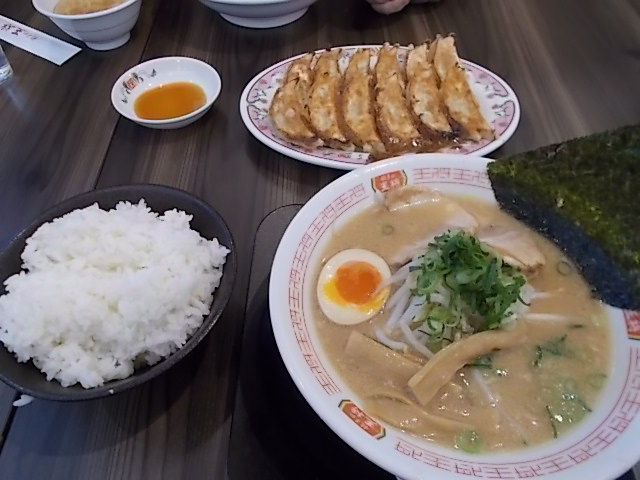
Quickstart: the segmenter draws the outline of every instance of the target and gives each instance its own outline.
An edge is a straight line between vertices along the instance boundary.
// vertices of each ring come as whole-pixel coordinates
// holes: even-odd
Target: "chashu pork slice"
[[[398,61],[397,54],[398,48],[385,44],[379,52],[375,70],[375,108],[378,130],[388,152],[406,152],[419,150],[421,146],[421,136],[414,123],[413,117],[405,98],[405,90],[406,84],[403,72]]]
[[[311,128],[307,107],[309,92],[313,78],[313,72],[311,68],[311,64],[314,55],[309,53],[292,62],[280,86],[274,95],[269,111],[272,124],[279,133],[290,142],[307,147],[314,147],[322,145],[322,142]]]
[[[478,239],[495,250],[506,262],[515,267],[526,272],[531,273],[536,271],[546,263],[545,256],[538,247],[533,237],[521,231],[499,226],[491,225],[486,225],[477,232]]]
[[[441,142],[452,135],[452,131],[438,87],[439,81],[437,73],[433,64],[430,60],[429,44],[425,43],[417,47],[413,48],[408,52],[406,69],[407,75],[407,85],[406,96],[413,114],[419,122],[418,128],[427,141],[433,143],[435,148],[441,146]]]
[[[391,265],[403,265],[426,249],[429,243],[433,242],[435,237],[446,232],[462,230],[471,234],[475,233],[479,225],[477,219],[456,201],[450,198],[436,190],[427,187],[412,185],[389,190],[383,194],[384,205],[390,212],[394,212],[409,208],[428,205],[437,210],[441,220],[440,225],[434,230],[428,231],[425,237],[402,247],[392,255],[384,259]]]
[[[374,116],[373,103],[372,79],[370,70],[371,50],[365,49],[357,52],[351,57],[343,78],[340,101],[340,120],[345,134],[350,141],[374,157],[384,157],[387,152],[378,132]]]
[[[314,69],[314,80],[311,86],[309,95],[308,108],[311,127],[320,139],[331,147],[352,150],[353,146],[341,129],[339,117],[339,106],[341,79],[338,63],[341,52],[339,49],[325,51],[319,56]]]

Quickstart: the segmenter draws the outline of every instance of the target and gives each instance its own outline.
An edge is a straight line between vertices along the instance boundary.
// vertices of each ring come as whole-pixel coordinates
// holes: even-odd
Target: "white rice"
[[[215,239],[208,241],[189,227],[191,216],[175,209],[159,215],[150,211],[143,200],[136,205],[121,201],[112,211],[101,210],[97,204],[72,212],[40,227],[27,241],[22,257],[24,271],[5,280],[7,294],[0,297],[0,340],[22,363],[31,360],[50,380],[56,378],[64,387],[79,383],[86,388],[99,386],[111,380],[126,378],[141,364],[154,364],[183,346],[209,313],[214,291],[219,286],[226,255],[230,252]]]

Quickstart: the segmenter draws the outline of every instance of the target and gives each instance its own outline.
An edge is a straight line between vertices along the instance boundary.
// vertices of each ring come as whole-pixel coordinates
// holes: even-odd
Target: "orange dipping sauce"
[[[187,82],[176,82],[157,87],[143,93],[137,98],[134,104],[134,112],[139,118],[147,120],[165,120],[180,117],[188,114],[204,106],[206,102],[206,95],[204,91],[200,86]]]

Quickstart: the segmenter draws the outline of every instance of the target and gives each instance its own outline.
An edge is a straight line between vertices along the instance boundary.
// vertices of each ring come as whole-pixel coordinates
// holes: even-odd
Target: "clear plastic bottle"
[[[0,47],[0,84],[7,80],[13,75],[13,71],[8,59],[5,54],[1,46]]]

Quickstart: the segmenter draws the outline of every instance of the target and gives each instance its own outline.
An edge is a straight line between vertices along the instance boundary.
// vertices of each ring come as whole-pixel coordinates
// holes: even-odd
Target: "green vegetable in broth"
[[[491,354],[485,354],[487,355],[482,355],[478,357],[471,363],[467,364],[467,366],[479,368],[489,369],[493,369],[493,360]]]
[[[574,381],[569,379],[555,383],[551,386],[543,389],[543,394],[549,399],[549,403],[545,406],[552,428],[554,438],[558,438],[559,430],[579,421],[588,413],[592,410],[583,399],[578,387]]]
[[[506,369],[494,366],[493,357],[491,353],[489,353],[478,357],[471,362],[465,366],[470,367],[481,369],[483,372],[483,376],[486,377],[494,376],[503,377],[507,376],[508,372]]]
[[[594,389],[598,390],[602,388],[604,385],[607,378],[607,375],[603,373],[595,373],[597,374],[592,374],[587,377],[587,381],[588,385]]]
[[[482,451],[483,443],[482,439],[478,433],[474,430],[465,430],[457,434],[455,438],[455,443],[456,447],[467,453],[473,454],[478,453]]]
[[[391,235],[394,233],[395,229],[393,226],[394,225],[386,224],[381,227],[381,232],[385,235]]]
[[[422,257],[419,265],[412,268],[417,274],[416,285],[412,293],[416,296],[429,298],[430,295],[444,287],[448,292],[448,301],[446,305],[432,305],[426,309],[421,330],[431,337],[431,342],[439,342],[457,328],[464,333],[470,333],[499,328],[504,319],[513,314],[512,307],[518,301],[524,303],[520,296],[522,288],[526,282],[524,276],[483,245],[477,238],[464,232],[460,232],[441,234],[430,244]]]
[[[550,406],[546,405],[545,407],[550,423],[552,430],[553,436],[554,438],[558,438],[558,430],[556,424],[558,420],[555,415],[551,410]]]
[[[562,336],[554,339],[552,339],[541,345],[536,346],[535,353],[535,357],[533,363],[534,367],[539,367],[546,353],[555,356],[567,356],[569,352],[566,345],[566,340],[567,336],[566,334]]]
[[[571,264],[566,261],[562,260],[562,261],[558,262],[556,266],[556,270],[561,274],[567,276],[565,275],[569,275],[574,272],[573,271],[573,266],[572,268]]]

